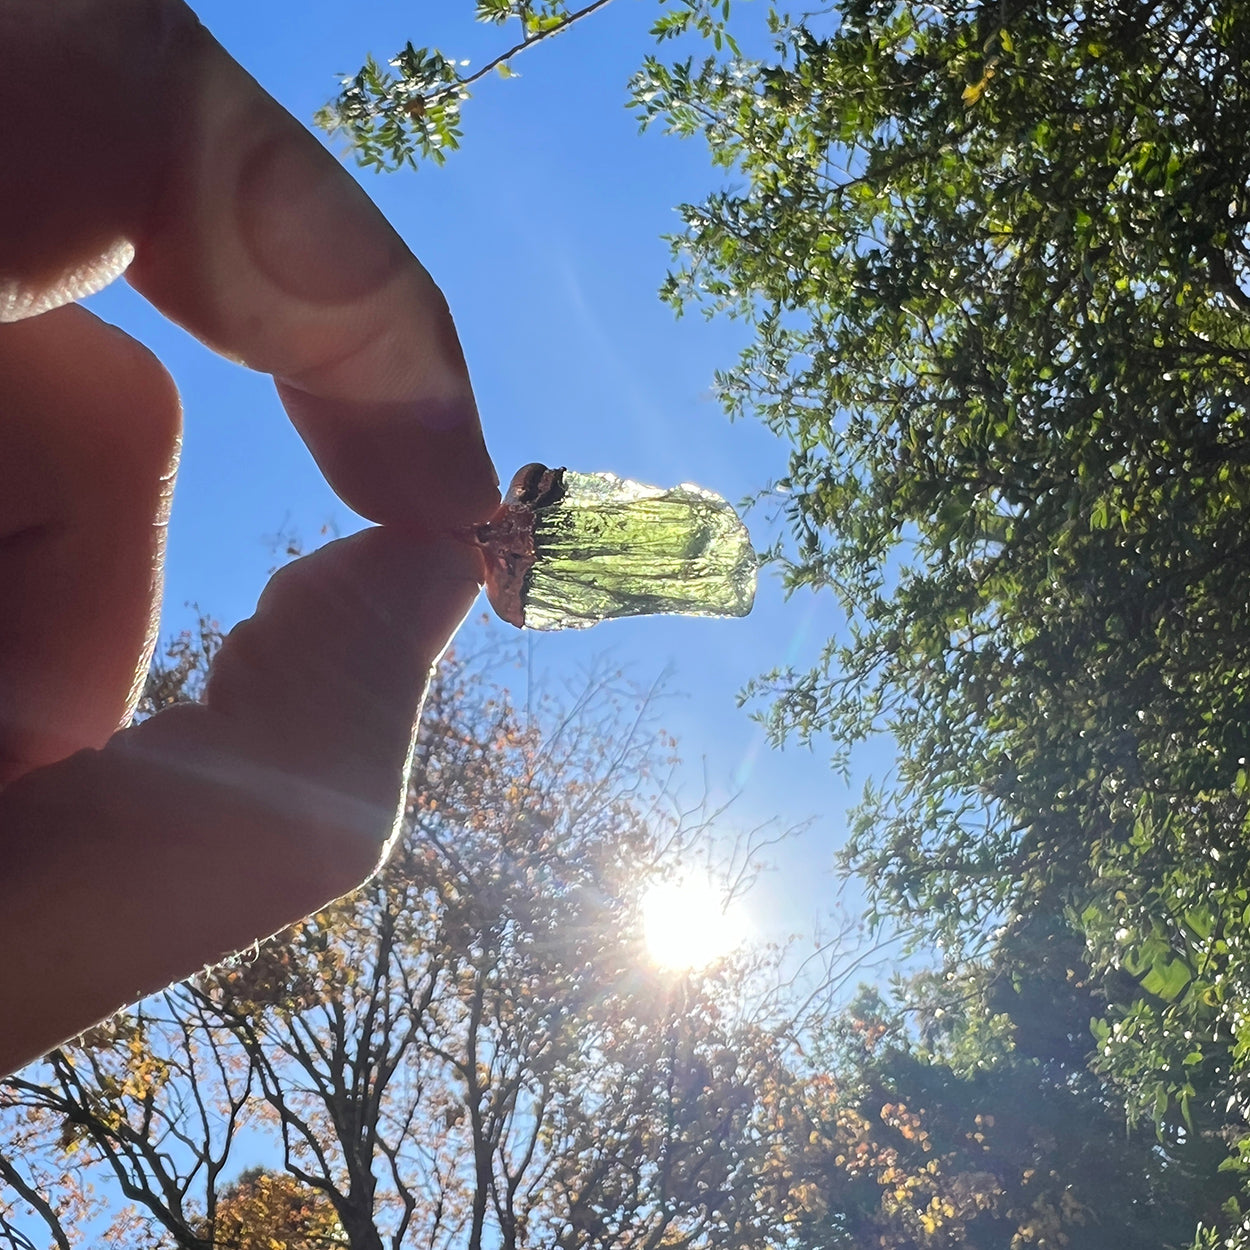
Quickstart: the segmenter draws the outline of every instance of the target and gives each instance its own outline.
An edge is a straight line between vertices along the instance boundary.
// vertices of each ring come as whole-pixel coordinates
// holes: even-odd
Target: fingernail
[[[93,259],[64,272],[52,280],[35,283],[18,278],[0,278],[0,323],[10,323],[36,316],[96,293],[111,283],[125,271],[134,259],[136,249],[128,239],[119,239]]]

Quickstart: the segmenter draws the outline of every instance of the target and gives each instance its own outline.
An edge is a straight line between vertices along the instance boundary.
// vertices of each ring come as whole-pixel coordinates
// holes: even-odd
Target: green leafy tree
[[[900,784],[873,801],[849,855],[894,914],[972,928],[1015,901],[1088,880],[1090,851],[1131,835],[1135,818],[1161,823],[1169,794],[1200,802],[1204,827],[1235,830],[1247,726],[1238,664],[1246,650],[1244,539],[1246,326],[1238,275],[1248,157],[1232,135],[1246,122],[1240,8],[973,9],[849,3],[834,33],[782,28],[776,65],[649,66],[638,91],[646,114],[683,131],[699,129],[750,181],[686,211],[685,266],[670,278],[670,297],[748,319],[756,339],[720,386],[729,408],[756,414],[796,448],[784,487],[795,544],[782,555],[789,583],[839,593],[853,626],[814,672],[775,675],[775,733],[856,738],[887,725],[902,744]]]
[[[571,6],[564,0],[473,0],[473,18],[507,31],[503,46],[478,67],[435,48],[414,46],[411,41],[383,63],[371,54],[357,73],[344,77],[338,95],[318,112],[314,121],[324,130],[344,138],[360,165],[382,172],[429,162],[440,166],[461,143],[463,107],[482,80],[495,75],[504,79],[515,77],[514,61],[540,44],[568,30],[604,9],[611,0],[591,0],[582,6]],[[658,39],[670,39],[690,31],[711,39],[717,49],[738,47],[728,30],[729,0],[661,0],[664,10],[651,29]]]
[[[646,64],[634,92],[644,120],[706,138],[717,160],[734,168],[734,185],[686,208],[668,298],[746,321],[754,339],[717,384],[729,412],[756,415],[794,448],[781,491],[791,539],[776,553],[790,587],[837,594],[850,622],[811,672],[779,671],[759,683],[776,738],[830,735],[843,748],[882,728],[900,744],[896,778],[868,792],[843,860],[866,883],[876,916],[964,958],[1047,915],[1073,935],[1099,991],[1102,1022],[1085,1044],[1090,1061],[1118,1082],[1132,1115],[1151,1114],[1171,1142],[1196,1135],[1234,1147],[1245,1138],[1247,853],[1250,637],[1247,255],[1249,156],[1237,137],[1250,120],[1250,18],[1240,4],[922,6],[851,1],[826,18],[791,24],[775,15],[775,59]],[[1044,953],[1018,945],[1012,957],[1027,977]]]

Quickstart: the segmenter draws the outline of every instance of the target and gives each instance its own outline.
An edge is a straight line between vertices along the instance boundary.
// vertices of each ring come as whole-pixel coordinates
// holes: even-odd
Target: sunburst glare
[[[730,952],[748,938],[748,924],[739,905],[732,901],[727,904],[723,895],[704,879],[693,877],[681,880],[657,883],[648,890],[642,902],[643,933],[650,957],[658,966],[675,971],[687,971],[702,968]]]

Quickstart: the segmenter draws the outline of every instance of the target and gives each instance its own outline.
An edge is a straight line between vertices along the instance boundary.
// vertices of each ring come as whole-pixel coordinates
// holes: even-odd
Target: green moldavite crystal
[[[750,611],[755,593],[756,559],[746,528],[731,506],[719,496],[687,483],[667,490],[604,474],[585,474],[533,464],[517,472],[497,516],[475,532],[487,558],[487,594],[498,615],[516,626],[546,630],[587,627],[605,619],[648,614],[743,616]]]

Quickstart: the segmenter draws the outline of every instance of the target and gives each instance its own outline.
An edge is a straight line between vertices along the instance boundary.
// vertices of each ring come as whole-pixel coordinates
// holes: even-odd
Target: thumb
[[[215,661],[203,704],[175,706],[114,737],[102,751],[85,751],[23,777],[0,793],[0,999],[10,1006],[0,1040],[0,1072],[10,1071],[125,1005],[284,927],[360,884],[384,856],[401,810],[414,729],[429,671],[476,597],[482,571],[477,550],[449,539],[423,540],[376,528],[335,543],[281,570],[266,588],[255,615],[232,631]]]

